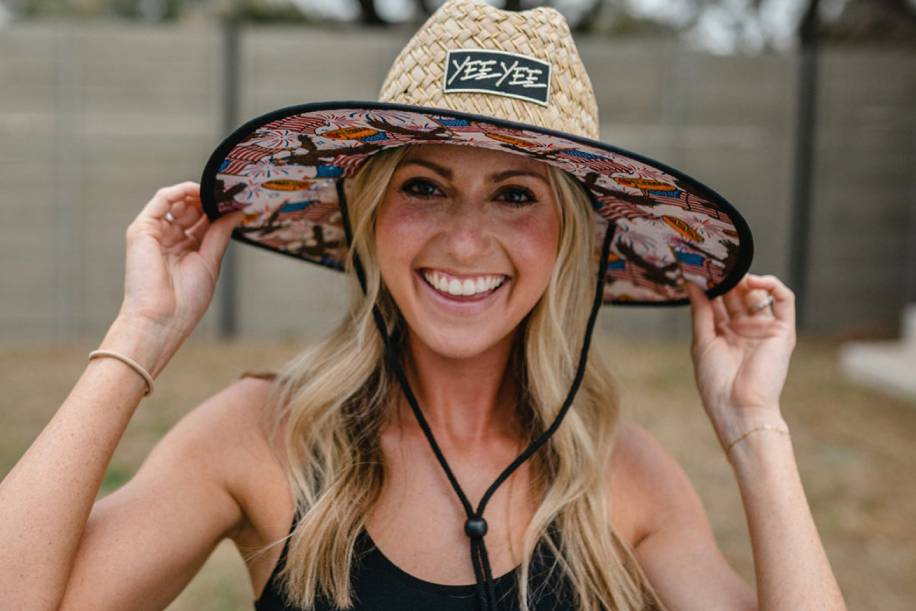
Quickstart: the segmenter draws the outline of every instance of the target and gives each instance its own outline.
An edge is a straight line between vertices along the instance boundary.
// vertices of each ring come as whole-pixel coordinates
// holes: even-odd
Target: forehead
[[[546,176],[548,169],[547,164],[522,154],[466,145],[448,144],[414,144],[410,148],[400,164],[413,160],[424,160],[431,161],[443,166],[463,168],[476,167],[491,169],[515,169],[533,172]]]

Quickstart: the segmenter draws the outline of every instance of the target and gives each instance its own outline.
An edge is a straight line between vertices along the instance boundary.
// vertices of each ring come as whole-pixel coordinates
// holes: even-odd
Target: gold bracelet
[[[144,396],[150,395],[153,390],[153,378],[139,363],[127,356],[111,351],[98,349],[89,353],[88,360],[101,356],[109,356],[120,360],[130,366],[144,378],[147,386]]]
[[[789,436],[790,434],[787,428],[774,425],[769,425],[765,424],[750,429],[728,444],[725,451],[727,455],[732,447],[752,433],[757,431],[766,430],[770,430],[785,434],[785,435]]]

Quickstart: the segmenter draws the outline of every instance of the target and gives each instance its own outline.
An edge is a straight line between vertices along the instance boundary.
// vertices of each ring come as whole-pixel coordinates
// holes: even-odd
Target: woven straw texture
[[[394,61],[379,93],[379,101],[448,109],[517,121],[598,140],[598,110],[595,94],[565,19],[559,12],[551,8],[537,8],[520,12],[502,11],[480,0],[450,0],[437,10],[411,39]],[[481,49],[523,54],[552,64],[549,102],[547,107],[532,102],[485,93],[443,92],[444,69],[448,51],[455,49]]]

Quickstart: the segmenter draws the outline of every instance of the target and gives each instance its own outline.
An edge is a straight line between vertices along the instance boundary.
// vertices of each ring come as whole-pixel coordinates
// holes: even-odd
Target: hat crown
[[[396,57],[380,90],[379,101],[453,110],[531,124],[544,128],[566,132],[598,140],[598,106],[593,89],[565,18],[555,9],[543,7],[517,12],[500,10],[481,0],[449,0],[431,15]],[[472,49],[494,52],[489,61],[476,65],[481,68],[471,75],[470,66],[455,58],[449,59],[449,52]],[[546,102],[526,96],[525,87],[512,89],[506,86],[513,82],[527,84],[533,94],[546,94]],[[453,89],[456,76],[481,89],[473,91]],[[508,73],[513,66],[521,66],[522,73]],[[456,74],[462,68],[464,74]]]

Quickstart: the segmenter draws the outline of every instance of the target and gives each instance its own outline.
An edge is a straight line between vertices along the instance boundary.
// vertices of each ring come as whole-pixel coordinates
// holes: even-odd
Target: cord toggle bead
[[[482,538],[487,533],[488,527],[486,520],[481,517],[472,517],[467,519],[465,526],[465,533],[472,538]]]

